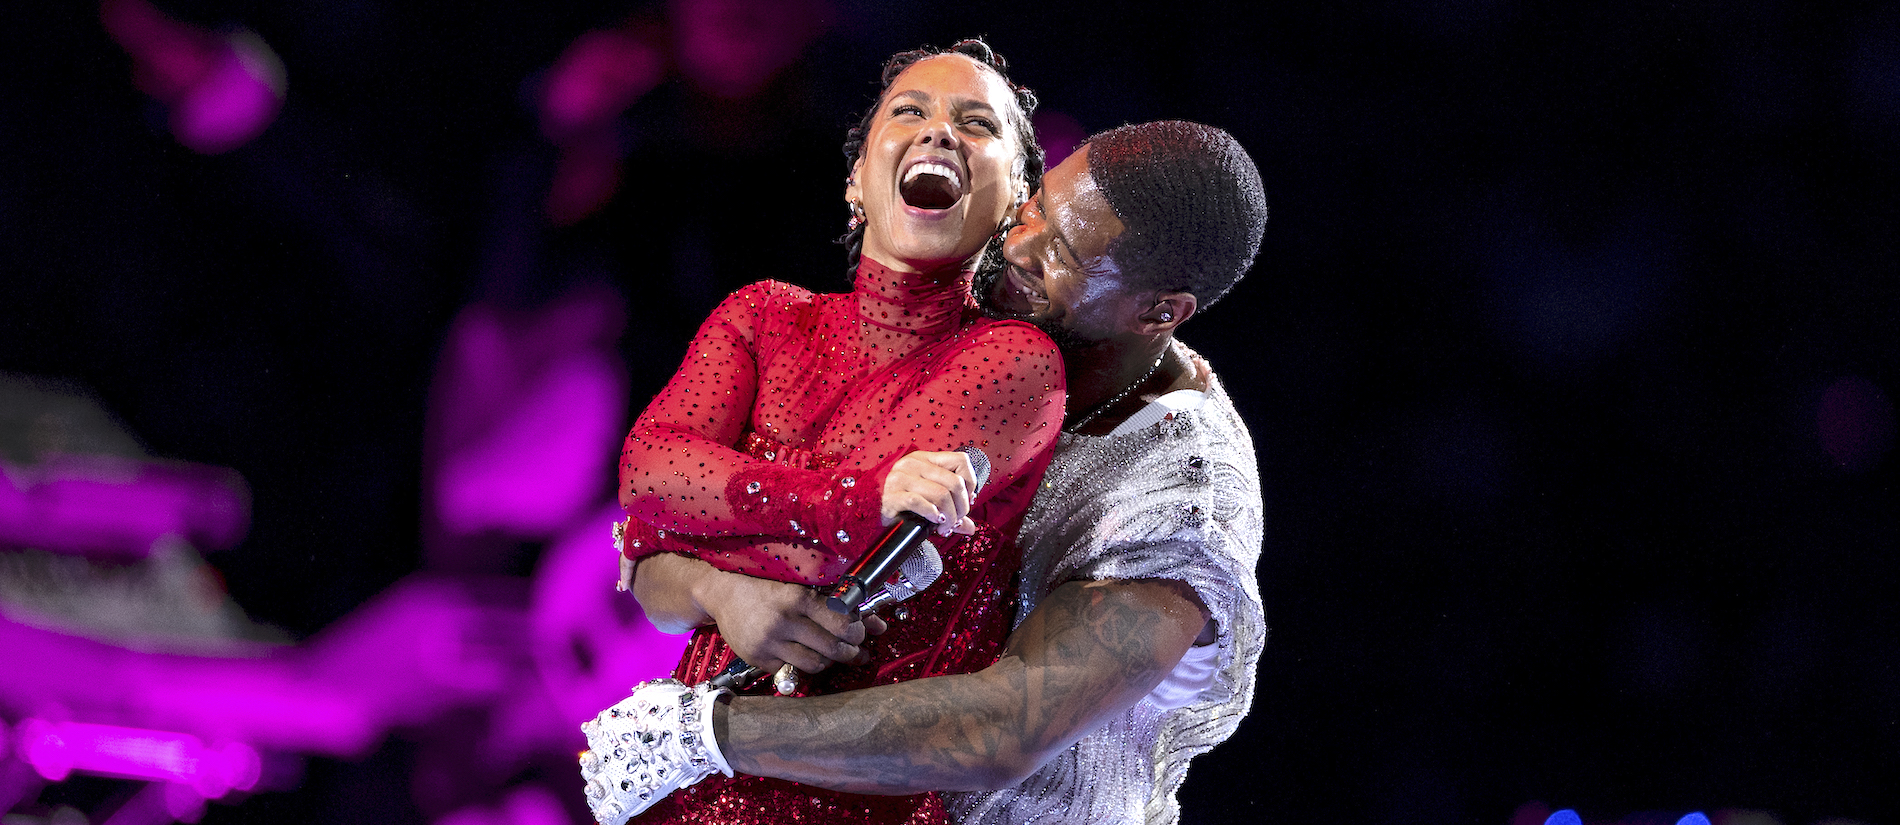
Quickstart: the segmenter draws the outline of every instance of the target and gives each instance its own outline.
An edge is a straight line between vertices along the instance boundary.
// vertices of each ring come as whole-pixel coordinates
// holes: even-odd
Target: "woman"
[[[722,303],[695,338],[680,371],[640,417],[628,438],[621,466],[625,556],[636,561],[657,552],[682,552],[729,572],[812,585],[831,583],[874,543],[896,511],[907,508],[943,521],[937,542],[946,570],[935,585],[906,603],[886,633],[868,646],[869,664],[827,670],[802,689],[819,693],[977,669],[994,661],[1006,636],[1019,553],[1012,540],[1059,431],[1064,395],[1060,356],[1044,334],[1023,323],[982,318],[969,295],[970,278],[987,242],[1038,181],[1043,163],[1027,122],[1035,97],[1008,84],[1002,59],[976,40],[946,50],[905,52],[887,61],[881,97],[846,141],[854,290],[825,296],[769,280],[741,290]],[[659,803],[640,822],[790,821],[945,822],[935,795],[865,798],[764,778],[714,776]],[[955,525],[914,492],[916,478],[943,471],[914,463],[968,444],[980,448],[992,463],[989,480],[969,506],[969,521]],[[695,685],[721,672],[735,655],[715,628],[698,630],[674,677]]]

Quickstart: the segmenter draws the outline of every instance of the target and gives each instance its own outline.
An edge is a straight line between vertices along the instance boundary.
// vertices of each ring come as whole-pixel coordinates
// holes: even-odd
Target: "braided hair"
[[[1229,133],[1214,127],[1183,121],[1161,121],[1119,127],[1094,136],[1087,142],[1090,174],[1125,228],[1108,252],[1138,288],[1191,292],[1208,307],[1228,292],[1251,266],[1262,240],[1269,209],[1257,165]]]
[[[878,100],[863,112],[857,125],[848,129],[843,148],[848,176],[852,172],[861,156],[864,142],[883,103],[883,96],[897,77],[909,66],[926,58],[947,54],[961,54],[994,71],[1013,94],[1016,105],[1007,118],[1020,146],[1019,170],[1030,192],[1038,190],[1046,158],[1030,121],[1039,102],[1033,91],[1010,80],[1007,71],[1008,61],[978,37],[957,42],[947,49],[926,46],[892,55],[884,64]],[[845,247],[848,263],[846,272],[847,282],[854,277],[860,261],[866,227],[861,222],[835,241]],[[1000,260],[1001,232],[997,232],[986,246],[982,258],[986,260]]]

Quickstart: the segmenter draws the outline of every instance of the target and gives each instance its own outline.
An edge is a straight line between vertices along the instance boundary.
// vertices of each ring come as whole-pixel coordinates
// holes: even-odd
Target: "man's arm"
[[[1071,582],[1057,588],[1016,630],[999,662],[975,674],[931,678],[839,694],[801,699],[740,696],[715,711],[714,728],[723,754],[736,771],[857,793],[902,794],[936,790],[981,790],[1011,787],[1109,718],[1140,700],[1172,670],[1208,623],[1208,612],[1190,587],[1173,579]]]

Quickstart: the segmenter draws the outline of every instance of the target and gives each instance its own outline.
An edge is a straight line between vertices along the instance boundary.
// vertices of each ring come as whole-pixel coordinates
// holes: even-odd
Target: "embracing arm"
[[[936,790],[982,790],[1011,787],[1100,724],[1140,700],[1172,670],[1208,623],[1208,613],[1191,588],[1174,580],[1071,581],[1051,593],[1014,633],[998,663],[975,674],[930,678],[839,694],[799,699],[741,696],[715,712],[714,726],[723,753],[736,771],[857,793],[902,794]]]

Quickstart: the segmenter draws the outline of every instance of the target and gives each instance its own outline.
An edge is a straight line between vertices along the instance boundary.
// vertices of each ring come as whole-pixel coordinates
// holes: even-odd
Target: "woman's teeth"
[[[909,184],[922,175],[934,175],[944,178],[949,181],[951,188],[960,190],[962,186],[960,176],[955,168],[949,164],[936,161],[922,161],[909,167],[904,174],[900,184]]]

